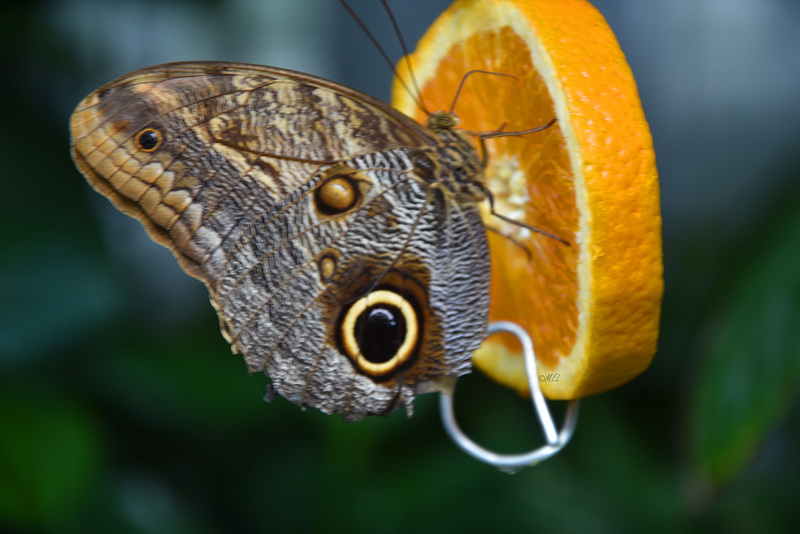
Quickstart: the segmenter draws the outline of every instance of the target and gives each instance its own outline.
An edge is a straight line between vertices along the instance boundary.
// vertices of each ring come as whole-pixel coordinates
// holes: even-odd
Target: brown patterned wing
[[[438,388],[440,377],[461,375],[468,367],[468,358],[485,336],[489,270],[485,236],[474,198],[438,186],[437,137],[379,101],[328,81],[289,71],[242,64],[180,63],[155,66],[132,73],[101,87],[79,104],[71,119],[73,160],[92,186],[124,212],[140,220],[154,240],[170,248],[184,269],[207,284],[225,336],[235,350],[243,353],[251,371],[266,371],[276,391],[294,402],[357,419],[372,413],[389,413],[402,403],[409,406],[415,392]]]

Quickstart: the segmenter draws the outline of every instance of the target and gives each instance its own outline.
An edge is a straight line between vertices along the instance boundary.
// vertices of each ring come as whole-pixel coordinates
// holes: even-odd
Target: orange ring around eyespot
[[[153,152],[161,146],[163,142],[163,137],[162,133],[158,130],[154,128],[146,128],[137,133],[135,141],[137,148],[143,151],[148,153]],[[155,143],[151,146],[146,146],[142,141],[142,137],[146,134],[153,134],[156,136]]]

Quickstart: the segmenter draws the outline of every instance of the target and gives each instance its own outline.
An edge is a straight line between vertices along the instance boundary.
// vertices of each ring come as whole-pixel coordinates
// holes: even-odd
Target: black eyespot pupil
[[[400,310],[393,306],[381,304],[367,309],[359,316],[356,322],[356,335],[361,353],[367,360],[373,363],[383,363],[392,359],[402,344],[406,336],[406,322]]]
[[[158,145],[159,141],[159,137],[156,131],[152,130],[146,130],[140,134],[138,140],[140,147],[145,150],[153,150]]]

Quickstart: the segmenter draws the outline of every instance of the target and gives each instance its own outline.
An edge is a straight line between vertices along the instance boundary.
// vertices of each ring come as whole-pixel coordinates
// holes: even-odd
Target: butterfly
[[[104,85],[80,102],[70,120],[72,158],[87,181],[121,211],[139,220],[153,240],[171,249],[184,271],[206,284],[224,336],[235,352],[242,354],[251,372],[264,372],[271,378],[267,399],[276,393],[295,403],[358,421],[371,414],[385,415],[404,405],[410,415],[415,394],[448,390],[454,378],[469,371],[471,354],[487,336],[490,264],[486,233],[478,208],[487,196],[482,163],[469,136],[455,127],[450,113],[435,115],[423,126],[377,99],[330,81],[290,70],[238,63],[182,62],[143,68]]]

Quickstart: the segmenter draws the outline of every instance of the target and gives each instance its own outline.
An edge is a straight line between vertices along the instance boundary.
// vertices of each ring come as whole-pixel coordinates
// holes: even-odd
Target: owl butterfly
[[[139,220],[153,239],[171,250],[186,273],[206,283],[223,332],[234,352],[242,353],[251,372],[265,372],[271,379],[271,389],[291,401],[357,421],[370,414],[387,414],[404,404],[410,414],[414,394],[446,389],[453,378],[469,371],[471,354],[487,335],[490,266],[486,235],[477,206],[484,199],[483,168],[467,135],[448,126],[424,127],[385,104],[355,90],[309,75],[271,67],[230,63],[190,62],[158,65],[133,72],[103,86],[80,102],[71,118],[72,155],[76,165],[94,189],[107,197],[119,210]]]

